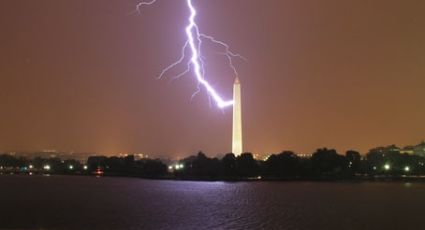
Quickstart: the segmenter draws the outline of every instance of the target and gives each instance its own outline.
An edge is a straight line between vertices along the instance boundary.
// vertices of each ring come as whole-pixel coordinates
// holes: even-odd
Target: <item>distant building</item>
[[[415,156],[416,155],[425,156],[425,141],[422,141],[422,142],[414,147]]]
[[[377,147],[369,150],[370,153],[379,153],[383,154],[396,153],[400,153],[401,149],[395,145],[388,145],[390,146],[381,147]]]
[[[400,150],[401,155],[402,154],[415,155],[414,146],[406,146]]]
[[[297,154],[298,157],[303,158],[311,158],[312,156],[312,154]]]
[[[404,147],[401,151],[401,153],[404,153],[412,155],[416,155],[420,156],[425,157],[425,142],[423,141],[417,145],[413,146],[408,146]]]
[[[392,145],[384,147],[377,147],[370,150],[369,152],[382,153],[380,154],[396,153],[412,155],[416,155],[425,157],[425,141],[422,141],[420,144],[412,146],[406,146],[402,148],[397,147],[396,145]]]

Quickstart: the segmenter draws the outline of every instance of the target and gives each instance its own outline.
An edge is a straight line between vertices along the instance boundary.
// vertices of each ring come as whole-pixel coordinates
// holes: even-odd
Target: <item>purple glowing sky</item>
[[[185,0],[159,1],[153,6],[145,9],[142,15],[131,14],[138,1],[79,0],[65,1],[43,0],[35,1],[3,0],[0,24],[2,32],[0,47],[0,151],[54,149],[69,151],[101,152],[109,154],[120,152],[141,152],[158,156],[181,157],[202,150],[212,155],[231,151],[231,110],[212,107],[204,90],[191,100],[192,95],[197,86],[192,73],[176,81],[157,80],[157,76],[165,66],[176,61],[187,38],[185,33],[188,11]],[[341,151],[353,148],[364,152],[373,146],[385,144],[412,144],[425,138],[424,106],[425,64],[425,3],[419,1],[379,0],[371,2],[327,0],[321,1],[271,0],[260,2],[253,0],[192,0],[199,13],[196,20],[203,32],[225,41],[236,51],[247,57],[248,61],[234,59],[242,83],[244,136],[245,150],[257,153],[277,152],[286,149],[308,153],[321,146],[334,147]],[[231,99],[234,74],[222,54],[215,51],[221,48],[209,42],[205,47],[207,80],[224,99]],[[171,71],[170,76],[180,73],[186,69],[185,65]]]

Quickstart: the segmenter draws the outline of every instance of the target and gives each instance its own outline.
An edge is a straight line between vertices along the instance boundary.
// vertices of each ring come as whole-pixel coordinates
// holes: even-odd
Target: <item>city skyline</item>
[[[3,30],[0,59],[0,151],[37,151],[43,149],[56,149],[60,151],[91,152],[110,154],[122,152],[143,152],[154,156],[183,157],[201,150],[211,155],[228,153],[232,137],[232,108],[220,109],[209,105],[208,97],[203,91],[191,100],[191,95],[197,90],[192,74],[177,81],[157,80],[158,73],[177,56],[186,36],[180,29],[185,25],[187,12],[181,1],[158,1],[157,6],[145,10],[142,15],[134,14],[135,1],[75,1],[59,2],[51,0],[23,3],[7,0],[0,24]],[[376,1],[367,4],[329,0],[318,3],[312,0],[307,2],[271,0],[261,5],[252,0],[218,1],[193,1],[200,12],[198,22],[207,33],[221,38],[248,59],[235,61],[244,85],[242,112],[244,116],[244,150],[257,154],[276,153],[286,149],[301,153],[311,153],[321,147],[336,148],[340,153],[353,148],[363,153],[376,146],[394,144],[402,146],[422,141],[425,137],[424,78],[425,25],[424,4],[413,1]],[[208,69],[212,72],[206,77],[225,98],[231,98],[233,78],[231,71],[222,68],[222,56],[210,55]]]

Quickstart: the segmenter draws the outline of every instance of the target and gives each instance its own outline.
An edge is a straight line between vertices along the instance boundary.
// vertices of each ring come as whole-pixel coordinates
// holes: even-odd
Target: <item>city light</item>
[[[405,166],[404,170],[405,172],[409,172],[410,171],[410,167],[409,166]]]
[[[29,169],[33,169],[34,166],[33,165],[29,165]]]
[[[94,173],[99,176],[100,175],[104,174],[104,172],[101,168],[97,168],[96,172]]]
[[[85,164],[83,167],[84,170],[87,170],[88,168],[87,164],[86,166]]]
[[[265,161],[267,161],[271,155],[272,154],[270,154],[266,155],[263,159]]]
[[[71,170],[75,169],[74,168],[74,166],[73,165],[69,165],[68,169],[69,168]]]
[[[390,167],[391,168],[389,164],[385,164],[384,167],[384,169],[388,171],[389,169],[390,171]]]
[[[51,169],[50,165],[44,165],[43,169],[48,171],[49,170]]]
[[[174,167],[175,170],[182,170],[184,168],[184,164],[175,164]],[[172,170],[173,168],[173,166],[169,166],[169,169]]]

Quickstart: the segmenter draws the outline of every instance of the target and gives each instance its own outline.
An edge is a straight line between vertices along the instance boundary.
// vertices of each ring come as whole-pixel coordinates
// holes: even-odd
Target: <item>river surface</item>
[[[425,229],[425,183],[384,182],[374,183],[274,182],[198,182],[155,180],[147,180],[131,178],[119,178],[72,176],[11,176],[0,175],[0,229],[156,229],[311,229],[325,229],[329,230],[352,229],[368,230],[373,229]]]

